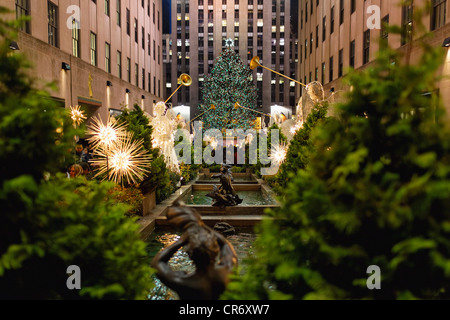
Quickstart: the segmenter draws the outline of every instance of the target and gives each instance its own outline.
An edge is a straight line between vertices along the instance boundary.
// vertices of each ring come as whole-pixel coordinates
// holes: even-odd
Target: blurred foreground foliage
[[[20,54],[14,53],[9,49],[9,43],[14,37],[10,23],[4,21],[0,15],[0,127],[0,299],[144,299],[151,286],[151,270],[146,259],[145,242],[140,240],[137,223],[125,216],[130,206],[119,203],[110,197],[110,192],[116,186],[111,182],[100,183],[82,178],[70,179],[58,173],[65,165],[69,150],[73,147],[73,137],[80,132],[74,131],[66,110],[56,106],[46,91],[34,89],[33,79],[29,75],[28,64]],[[81,269],[81,290],[70,291],[66,285],[67,278],[66,269],[72,265],[78,265]],[[4,9],[0,7],[0,13],[6,13]]]
[[[260,235],[256,243],[255,256],[250,258],[246,274],[234,278],[224,298],[240,299],[450,299],[450,133],[441,103],[436,93],[437,71],[445,59],[443,48],[434,48],[421,41],[423,54],[418,62],[413,65],[407,63],[399,52],[388,49],[382,50],[374,63],[362,71],[352,72],[347,77],[348,85],[354,87],[348,94],[348,102],[337,106],[338,118],[330,118],[311,132],[314,149],[305,168],[297,171],[287,184],[281,209],[272,211],[259,228]],[[369,290],[366,285],[369,275],[366,268],[375,264],[381,268],[381,290]]]

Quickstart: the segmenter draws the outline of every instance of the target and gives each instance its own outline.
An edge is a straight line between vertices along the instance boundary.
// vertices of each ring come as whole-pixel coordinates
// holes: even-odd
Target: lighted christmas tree
[[[200,119],[203,123],[204,129],[226,129],[241,128],[246,129],[254,127],[254,122],[258,114],[246,108],[255,109],[257,105],[257,89],[253,82],[252,72],[248,66],[244,64],[237,53],[230,48],[226,48],[216,60],[214,66],[209,74],[206,78],[202,89],[203,99],[203,104],[199,106],[200,113],[205,113]],[[235,108],[236,101],[244,108]],[[215,109],[210,107],[214,105]]]

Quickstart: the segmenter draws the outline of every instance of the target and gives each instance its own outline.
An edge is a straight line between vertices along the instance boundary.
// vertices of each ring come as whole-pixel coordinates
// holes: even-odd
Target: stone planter
[[[143,206],[143,215],[144,217],[149,215],[151,212],[156,206],[156,194],[155,190],[152,191],[144,195]]]

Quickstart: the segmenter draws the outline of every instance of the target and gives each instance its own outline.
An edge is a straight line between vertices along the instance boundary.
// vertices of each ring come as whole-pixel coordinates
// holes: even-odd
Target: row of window
[[[145,90],[156,95],[157,91],[158,90],[158,96],[160,96],[160,80],[158,80],[158,89],[156,87],[156,78],[157,77],[153,76],[153,91],[150,89],[152,88],[151,73],[146,73],[145,68],[142,68],[141,77],[141,88]],[[91,64],[95,66],[97,65],[97,41],[95,33],[91,32],[90,45],[90,54]],[[110,44],[106,42],[105,45],[105,71],[111,74],[111,48]],[[117,51],[116,60],[118,76],[121,80],[123,77],[122,70],[122,55],[121,51]],[[131,69],[131,59],[127,57],[126,72],[126,81],[132,84]],[[138,87],[140,87],[139,74],[139,64],[136,63],[134,69],[134,84]],[[148,89],[146,86],[146,74],[148,81]]]
[[[401,39],[402,46],[412,40],[413,8],[413,4],[402,6],[402,27],[403,31]],[[445,25],[446,17],[446,0],[434,0],[432,3],[432,13],[431,18],[432,30]],[[368,28],[363,35],[363,58],[362,56],[363,65],[370,62],[370,31]],[[302,44],[300,47],[300,62],[303,62],[301,57],[307,58],[308,53],[308,43],[309,45],[309,53],[312,54],[313,44],[314,40],[313,33],[310,33],[310,40],[306,39],[304,51]],[[386,27],[389,23],[389,15],[386,15],[382,20],[381,40],[380,45],[382,46],[387,46],[388,40],[388,34]],[[349,54],[349,66],[353,68],[355,67],[355,57],[356,49],[355,40],[350,41]],[[343,49],[339,50],[338,73],[338,77],[342,77],[343,73],[344,60]],[[329,63],[329,82],[334,81],[334,72],[333,67],[335,58],[331,57]],[[316,66],[314,79],[311,71],[309,74],[309,78],[310,82],[314,80],[319,82],[319,70]],[[322,35],[322,41],[325,41],[326,37],[326,17],[323,18]],[[322,75],[321,80],[324,85],[325,82],[325,68],[326,64],[322,62]],[[316,33],[315,40],[317,49],[319,41],[319,26],[316,26]],[[331,9],[331,28],[334,23],[333,13],[334,11],[334,6]],[[305,84],[308,79],[305,74]],[[333,33],[333,28],[329,31]]]
[[[48,0],[48,43],[53,46],[58,47],[58,7],[52,2]],[[74,19],[72,22],[72,55],[76,57],[81,57],[80,42],[80,28],[79,21]],[[90,32],[90,63],[94,66],[98,66],[97,47],[97,36],[94,32]],[[16,16],[18,18],[30,15],[29,0],[15,0],[16,6]],[[105,71],[111,74],[111,45],[105,41]],[[118,72],[117,76],[122,80],[122,53],[117,51],[117,67]],[[156,55],[156,43],[153,39],[153,59],[160,65],[160,45]],[[121,1],[117,0],[117,24],[121,27]],[[127,57],[127,81],[131,83],[131,59]],[[139,67],[137,63],[135,66],[135,83],[139,88]],[[147,35],[147,47],[148,55],[151,56],[151,40],[149,32]],[[130,11],[127,7],[127,34],[130,35]],[[110,16],[110,0],[105,0],[105,14]],[[146,76],[145,69],[142,69],[142,88],[146,90],[145,78]],[[22,31],[30,33],[29,22],[22,24]],[[145,30],[142,26],[142,48],[145,49]],[[135,19],[135,37],[136,43],[138,38],[137,19]],[[148,91],[151,92],[151,76],[148,72]],[[153,76],[153,93],[156,94],[156,80]],[[155,23],[155,5],[153,2],[153,23]],[[150,17],[150,0],[148,0],[148,14]],[[160,93],[160,85],[158,85],[158,96]],[[144,0],[141,0],[142,6],[144,9]],[[158,30],[159,28],[159,10],[158,12]],[[92,0],[95,4],[97,0]]]
[[[446,12],[447,0],[432,0],[431,12],[430,27],[431,31],[435,30],[445,25],[446,21]],[[403,5],[402,10],[402,26],[403,30],[402,39],[402,44],[407,43],[411,37],[412,33],[413,7],[413,3]],[[305,11],[301,10],[300,20],[301,30],[304,26],[304,22],[308,23],[308,0],[305,3]],[[339,25],[343,24],[344,20],[345,9],[344,0],[339,0]],[[333,34],[335,23],[335,6],[332,6],[330,10],[330,34]],[[322,38],[325,42],[326,34],[326,17],[324,15],[322,25]],[[356,12],[356,0],[351,0],[351,13]],[[314,11],[314,7],[312,3],[315,0],[311,0],[310,13],[312,15]],[[319,26],[317,24],[316,29],[316,33],[317,35]],[[319,0],[316,0],[316,8],[319,4]],[[315,45],[318,46],[318,40]]]

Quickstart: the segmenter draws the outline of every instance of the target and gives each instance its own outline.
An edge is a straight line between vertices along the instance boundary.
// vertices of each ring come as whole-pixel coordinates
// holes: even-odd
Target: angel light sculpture
[[[177,128],[177,122],[171,109],[165,114],[166,105],[165,102],[158,102],[155,106],[154,113],[155,117],[152,118],[150,122],[153,128],[152,139],[152,146],[159,149],[164,158],[167,167],[172,171],[179,174],[180,170],[177,156],[176,155],[174,145],[174,132]]]

